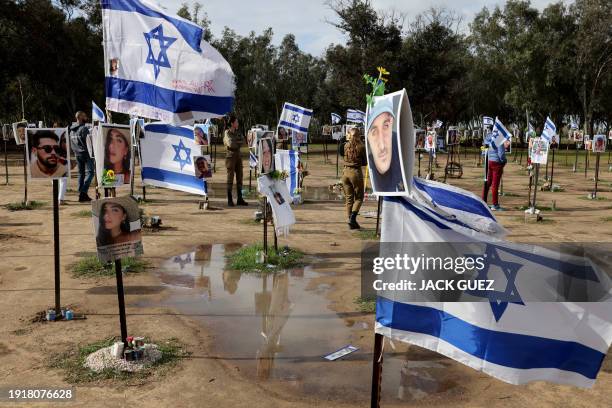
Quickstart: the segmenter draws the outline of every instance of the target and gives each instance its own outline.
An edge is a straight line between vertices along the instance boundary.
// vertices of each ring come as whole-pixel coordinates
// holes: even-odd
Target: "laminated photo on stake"
[[[12,123],[13,133],[17,145],[24,145],[25,143],[25,137],[26,137],[25,133],[27,128],[28,128],[28,124],[27,121]]]
[[[259,173],[262,174],[267,174],[273,172],[275,168],[274,159],[274,141],[270,138],[264,138],[259,141],[258,153]]]
[[[210,155],[204,155],[200,156],[194,156],[193,158],[195,174],[196,178],[201,179],[207,179],[212,177],[212,168]]]
[[[92,217],[96,242],[98,258],[103,262],[109,262],[124,258],[139,256],[143,254],[143,250],[141,238],[141,229],[140,216],[138,204],[131,196],[99,199],[92,202]]]
[[[533,140],[531,148],[530,158],[532,163],[537,164],[546,164],[548,155],[549,148],[549,144],[545,138],[541,137],[530,139],[530,141]]]
[[[27,171],[29,179],[57,179],[70,176],[69,151],[69,145],[66,134],[67,128],[38,128],[36,129],[27,129],[25,133],[27,152]]]
[[[604,153],[606,150],[606,136],[603,134],[599,134],[594,136],[593,140],[592,147],[594,153]]]
[[[289,227],[296,222],[295,216],[291,207],[292,199],[286,184],[284,180],[275,180],[265,175],[258,179],[258,191],[265,196],[272,209],[274,224],[277,236],[286,236],[289,232]]]
[[[92,133],[94,154],[96,165],[96,171],[99,184],[104,187],[117,187],[123,185],[129,185],[131,182],[131,172],[133,156],[133,147],[131,134],[129,125],[105,124],[100,124],[96,133]]]
[[[406,91],[404,90],[374,98],[373,105],[368,107],[365,136],[369,170],[374,194],[385,196],[395,196],[406,195],[409,191],[412,177],[415,146],[414,128],[411,111]]]

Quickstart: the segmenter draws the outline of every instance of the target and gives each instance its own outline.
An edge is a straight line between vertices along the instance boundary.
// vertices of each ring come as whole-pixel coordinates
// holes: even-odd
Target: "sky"
[[[211,21],[211,29],[214,36],[219,37],[225,25],[244,37],[252,31],[259,33],[271,26],[274,32],[274,43],[278,45],[286,34],[293,33],[301,50],[320,57],[331,43],[345,43],[346,37],[337,29],[326,21],[335,21],[334,12],[321,0],[199,0]],[[378,11],[389,11],[394,10],[405,15],[406,26],[420,14],[432,7],[442,7],[454,10],[466,25],[485,6],[492,10],[496,5],[503,5],[506,1],[484,0],[371,0],[373,8]],[[193,0],[158,0],[156,2],[174,14],[185,1],[189,2]],[[541,10],[552,2],[548,0],[531,0],[532,5]]]

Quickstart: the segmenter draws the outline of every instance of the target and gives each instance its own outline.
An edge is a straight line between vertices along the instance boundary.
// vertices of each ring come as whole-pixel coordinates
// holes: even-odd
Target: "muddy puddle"
[[[369,401],[371,386],[371,349],[357,351],[339,360],[327,361],[322,357],[353,342],[361,336],[373,336],[372,327],[364,327],[365,323],[352,324],[328,308],[329,302],[325,297],[330,285],[309,286],[310,281],[320,275],[311,267],[298,268],[264,276],[225,270],[226,262],[225,255],[239,248],[239,245],[204,245],[166,260],[153,272],[170,293],[161,304],[139,303],[139,307],[168,307],[201,323],[214,338],[211,356],[195,356],[220,359],[230,369],[238,371],[244,376],[261,384],[264,388],[283,396],[352,402],[366,405]],[[460,391],[454,382],[445,380],[449,374],[448,360],[421,349],[417,355],[395,352],[387,344],[385,356],[383,378],[383,401],[425,401]]]

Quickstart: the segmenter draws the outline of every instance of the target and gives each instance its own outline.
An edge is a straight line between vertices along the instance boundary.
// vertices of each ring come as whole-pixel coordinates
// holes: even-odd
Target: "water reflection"
[[[155,272],[166,287],[169,294],[161,304],[141,304],[140,306],[169,307],[200,321],[214,338],[210,357],[218,357],[232,369],[260,382],[263,386],[281,394],[296,393],[300,396],[313,395],[323,400],[328,399],[361,404],[368,400],[371,384],[371,352],[362,350],[330,363],[321,357],[353,342],[360,337],[372,335],[372,330],[364,332],[362,324],[347,325],[345,320],[329,309],[326,296],[331,287],[325,284],[311,285],[311,279],[321,276],[309,266],[266,275],[249,274],[226,270],[226,254],[239,248],[241,244],[225,245],[200,245],[192,251],[168,259]],[[451,388],[443,378],[454,371],[441,362],[445,358],[433,353],[417,358],[410,353],[385,356],[383,379],[383,399],[387,401],[419,400],[431,395],[442,393]]]

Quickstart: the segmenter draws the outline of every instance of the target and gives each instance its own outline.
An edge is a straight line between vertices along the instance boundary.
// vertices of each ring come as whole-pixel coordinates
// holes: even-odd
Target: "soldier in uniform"
[[[351,128],[347,133],[345,141],[341,142],[341,153],[344,158],[344,165],[342,177],[342,181],[346,202],[346,209],[348,218],[348,222],[350,229],[359,229],[360,227],[356,220],[359,211],[364,199],[364,180],[361,167],[366,165],[367,161],[365,148],[361,140],[360,131],[356,128]]]
[[[225,163],[227,171],[227,190],[228,206],[233,207],[234,205],[232,193],[234,174],[236,175],[237,193],[237,205],[242,206],[247,206],[248,204],[243,200],[242,193],[243,172],[241,155],[240,154],[240,148],[242,144],[242,138],[238,131],[238,120],[235,115],[231,114],[228,121],[229,128],[225,132],[223,141],[226,148],[226,156]]]

